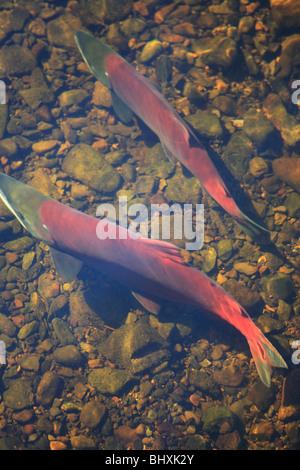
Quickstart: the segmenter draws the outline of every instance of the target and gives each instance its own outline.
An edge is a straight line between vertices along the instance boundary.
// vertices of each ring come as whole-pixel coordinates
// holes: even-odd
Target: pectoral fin
[[[118,96],[111,88],[111,99],[113,108],[120,120],[126,124],[130,122],[132,120],[133,112]]]
[[[83,262],[68,254],[59,251],[51,247],[50,252],[52,257],[53,263],[57,271],[59,276],[63,279],[64,282],[70,282],[76,277],[80,270],[82,266]]]
[[[140,302],[143,307],[151,313],[156,314],[158,314],[161,306],[156,302],[149,298],[143,296],[139,294],[132,292],[133,296]]]

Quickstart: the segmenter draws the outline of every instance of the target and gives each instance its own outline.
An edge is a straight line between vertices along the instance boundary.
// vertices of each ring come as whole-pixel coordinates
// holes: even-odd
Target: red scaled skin
[[[172,244],[138,237],[132,240],[130,236],[125,239],[113,239],[99,240],[96,232],[98,224],[107,224],[105,220],[100,220],[63,205],[53,200],[46,200],[41,204],[40,209],[41,220],[47,227],[54,241],[54,248],[78,258],[91,267],[115,279],[128,287],[134,292],[146,296],[155,300],[164,299],[181,303],[195,305],[206,312],[221,318],[233,325],[250,340],[261,334],[260,330],[256,327],[244,309],[221,287],[203,273],[184,263],[180,255],[180,250]],[[108,224],[110,230],[114,228],[114,224]],[[117,237],[120,229],[124,232],[126,228],[118,228]]]
[[[172,157],[180,161],[190,172],[196,176],[203,187],[236,221],[242,224],[246,222],[239,209],[209,156],[188,125],[170,105],[167,101],[149,81],[126,61],[116,54],[109,54],[106,58],[106,71],[109,77],[112,89],[159,138]]]

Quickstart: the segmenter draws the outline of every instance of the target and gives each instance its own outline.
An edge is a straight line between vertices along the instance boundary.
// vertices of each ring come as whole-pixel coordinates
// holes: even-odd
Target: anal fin
[[[161,307],[158,303],[151,299],[141,295],[134,292],[132,292],[133,296],[138,300],[143,307],[151,313],[156,314],[158,314]]]
[[[112,89],[110,90],[111,94],[111,99],[113,108],[120,120],[126,124],[127,124],[131,121],[133,116],[133,112],[119,97]]]
[[[83,263],[78,259],[68,254],[59,251],[51,247],[50,250],[53,262],[58,274],[64,282],[70,282],[76,277],[79,272],[81,268]]]

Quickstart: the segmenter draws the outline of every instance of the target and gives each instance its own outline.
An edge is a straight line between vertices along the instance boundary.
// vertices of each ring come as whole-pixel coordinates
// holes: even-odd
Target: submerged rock
[[[80,181],[96,191],[106,193],[114,192],[118,188],[120,181],[120,176],[116,170],[109,164],[108,164],[103,155],[98,152],[88,145],[83,143],[75,145],[64,159],[62,165],[62,169],[70,176]]]
[[[104,405],[97,400],[92,400],[88,402],[87,402],[82,409],[80,415],[80,421],[83,425],[88,427],[90,429],[94,429],[98,427],[104,416],[106,412],[106,409]]]
[[[288,28],[295,28],[300,27],[300,6],[299,2],[292,0],[270,0],[270,5],[272,10],[273,18],[276,24],[281,27]]]
[[[115,22],[127,17],[131,11],[133,4],[133,0],[122,0],[124,1],[116,0],[80,0],[80,5],[84,14],[84,19],[86,23],[91,24],[99,24],[101,25],[106,22]]]
[[[156,353],[167,345],[166,341],[152,328],[144,322],[138,322],[123,325],[112,333],[107,340],[100,344],[99,351],[107,358],[121,368],[128,368],[134,373],[140,372],[156,365],[162,360],[163,356],[166,358],[168,354],[158,354]]]
[[[279,178],[293,188],[300,194],[300,158],[295,158],[283,157],[275,159],[272,163],[272,167],[275,174]]]
[[[61,380],[55,372],[51,371],[47,371],[42,377],[39,384],[37,389],[36,398],[37,402],[43,406],[49,406],[57,395],[61,382]]]
[[[198,131],[200,135],[208,139],[218,139],[222,137],[223,131],[221,123],[219,119],[216,115],[212,113],[202,112],[199,111],[194,114],[192,114],[186,117],[186,121],[197,131]]]
[[[203,416],[203,431],[210,433],[219,432],[220,428],[224,423],[228,423],[231,428],[234,426],[236,420],[235,416],[228,408],[221,406],[212,406],[204,411]]]
[[[10,381],[8,390],[3,393],[3,399],[6,406],[14,410],[21,410],[25,408],[29,408],[33,406],[34,403],[33,398],[33,392],[31,384],[29,380],[25,380],[21,379],[15,379]]]
[[[116,369],[108,367],[105,367],[97,369],[93,369],[90,373],[88,377],[88,383],[98,390],[101,394],[110,394],[114,396],[119,394],[124,388],[132,379],[132,376],[126,370]]]
[[[53,354],[53,360],[58,363],[67,367],[77,367],[83,364],[84,360],[84,356],[79,352],[75,345],[71,344],[68,344],[70,345],[60,347],[60,348],[55,349],[54,353]]]
[[[36,66],[36,58],[32,52],[28,48],[15,44],[17,45],[3,46],[0,51],[0,78],[5,78],[11,75],[24,75],[32,71]]]
[[[199,182],[197,178],[193,176],[188,177],[188,178],[183,175],[182,168],[177,167],[175,174],[171,179],[168,179],[168,185],[165,191],[165,196],[169,202],[176,202],[190,204],[194,204],[198,203],[201,193],[201,187]]]
[[[282,138],[286,144],[292,147],[296,145],[300,140],[300,125],[298,121],[295,117],[288,113],[282,101],[279,96],[274,93],[270,93],[264,102],[263,107],[263,111],[280,133]]]
[[[286,301],[290,300],[293,296],[295,292],[293,285],[292,280],[290,276],[282,273],[277,274],[273,275],[262,278],[261,282],[264,292],[271,304],[277,304],[279,299]]]
[[[75,32],[82,28],[82,24],[79,16],[75,16],[68,12],[67,12],[50,21],[47,25],[47,37],[50,44],[53,45],[65,48],[77,48],[74,38]]]
[[[276,76],[280,78],[286,78],[292,75],[294,68],[299,64],[300,52],[300,34],[296,34],[287,37],[283,42],[281,46],[281,54],[279,59],[278,66],[279,70],[277,71]]]
[[[214,67],[218,66],[225,70],[232,65],[237,56],[237,44],[232,38],[216,36],[211,38],[203,38],[196,40],[192,42],[192,47],[193,51],[197,53],[203,63],[210,66]]]
[[[145,63],[150,61],[156,57],[163,51],[163,47],[161,42],[155,39],[145,44],[140,57],[140,62]]]
[[[244,131],[239,132],[235,132],[230,139],[225,149],[223,157],[226,165],[233,175],[235,177],[239,180],[247,173],[249,161],[255,156],[255,152],[253,144]]]
[[[272,144],[272,138],[276,130],[272,123],[267,118],[262,112],[259,112],[255,109],[251,109],[247,111],[244,117],[244,121],[243,130],[254,144],[259,150],[266,148]]]

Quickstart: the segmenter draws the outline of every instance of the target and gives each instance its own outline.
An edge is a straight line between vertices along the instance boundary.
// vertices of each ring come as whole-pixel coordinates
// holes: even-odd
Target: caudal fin
[[[252,238],[256,238],[263,233],[270,233],[270,231],[264,227],[254,221],[244,213],[240,210],[238,217],[236,217],[236,220],[239,224],[245,233]]]
[[[287,364],[278,352],[263,334],[256,326],[255,328],[255,335],[251,335],[251,338],[247,337],[250,349],[259,375],[263,383],[268,387],[270,386],[271,382],[271,377],[273,368],[277,367],[284,368],[288,368]]]

